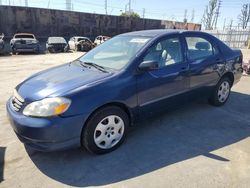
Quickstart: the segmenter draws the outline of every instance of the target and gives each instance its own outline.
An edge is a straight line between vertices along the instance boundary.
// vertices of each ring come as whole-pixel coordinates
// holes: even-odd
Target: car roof
[[[90,39],[88,37],[78,36],[72,36],[75,38],[81,38]]]
[[[49,37],[47,38],[63,38],[65,37],[57,36],[51,36]]]
[[[172,34],[176,34],[188,32],[189,33],[202,33],[204,32],[196,31],[185,30],[173,29],[155,29],[151,30],[145,30],[137,31],[121,34],[123,36],[140,36],[151,37],[155,37],[163,35]]]

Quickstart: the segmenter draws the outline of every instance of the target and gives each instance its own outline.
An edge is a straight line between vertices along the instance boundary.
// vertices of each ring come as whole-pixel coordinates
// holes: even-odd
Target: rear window
[[[201,59],[208,57],[214,54],[214,50],[212,44],[210,42],[203,38],[199,37],[186,37],[186,39],[188,47],[188,56],[190,60],[194,60]]]
[[[87,40],[84,38],[78,38],[77,40],[78,42],[82,40]]]
[[[49,37],[48,39],[48,43],[66,43],[66,40],[62,37]]]
[[[15,35],[15,38],[28,38],[33,39],[36,38],[32,35]]]

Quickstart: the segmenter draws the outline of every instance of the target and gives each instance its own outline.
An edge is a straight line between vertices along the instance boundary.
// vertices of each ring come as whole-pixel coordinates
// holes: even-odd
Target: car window
[[[159,67],[164,67],[169,65],[181,63],[183,62],[183,58],[181,46],[181,42],[180,42],[179,38],[175,37],[177,38],[172,38],[163,40],[159,42],[153,46],[149,49],[147,54],[144,58],[143,61],[156,61],[159,63]]]
[[[85,40],[85,38],[78,38],[77,40],[78,42],[82,40]]]
[[[186,37],[186,39],[188,50],[188,56],[189,60],[196,60],[205,58],[210,56],[214,54],[214,49],[211,43],[205,39],[200,37]]]
[[[15,35],[15,38],[28,38],[33,39],[36,38],[32,35],[24,35],[26,34],[22,35],[21,34],[19,35]]]
[[[133,59],[138,51],[152,38],[147,37],[133,36],[117,36],[96,47],[92,50],[80,58],[81,61],[86,62],[92,62],[104,67],[113,69],[117,70],[121,69]]]

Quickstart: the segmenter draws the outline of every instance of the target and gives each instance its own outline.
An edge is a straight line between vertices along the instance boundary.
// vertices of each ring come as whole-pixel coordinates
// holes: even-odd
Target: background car
[[[81,51],[88,51],[94,47],[94,45],[92,41],[88,38],[87,37],[75,36],[76,37],[71,37],[68,43],[69,47],[70,50]]]
[[[95,39],[94,43],[96,44],[94,45],[98,45],[104,42],[105,42],[105,41],[110,39],[110,37],[106,36],[97,36]]]
[[[39,42],[33,34],[29,33],[18,33],[14,35],[10,42],[10,45],[12,49],[12,53],[15,54],[19,52],[32,52],[39,53],[40,46]]]
[[[3,53],[5,45],[4,44],[4,38],[3,40],[4,36],[3,32],[0,36],[0,53]]]
[[[68,45],[66,41],[63,37],[49,37],[46,43],[46,47],[47,51],[49,51],[51,53],[63,52],[67,52],[69,49]]]
[[[243,70],[245,75],[249,75],[250,73],[250,59],[247,63],[243,63]]]

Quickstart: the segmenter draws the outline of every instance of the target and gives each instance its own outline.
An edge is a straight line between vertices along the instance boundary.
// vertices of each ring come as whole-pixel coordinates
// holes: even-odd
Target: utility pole
[[[2,5],[2,0],[0,0],[0,5]]]
[[[25,6],[28,7],[28,0],[25,0]]]
[[[230,24],[229,27],[231,31],[233,24],[233,19],[230,20]]]
[[[222,0],[219,0],[218,6],[216,11],[215,14],[215,28],[214,26],[215,30],[217,27],[217,23],[220,12],[220,8],[221,6]]]
[[[106,16],[108,14],[107,7],[107,0],[105,0],[105,10]]]
[[[51,7],[50,6],[50,0],[48,2],[47,8]]]
[[[131,14],[131,0],[129,0],[129,14]]]
[[[72,5],[71,0],[66,0],[66,10],[71,10],[72,6],[71,3]]]
[[[184,13],[184,17],[183,22],[186,23],[187,23],[187,9],[185,9]]]
[[[193,23],[194,21],[195,14],[195,10],[193,8],[192,13],[192,14],[190,22]]]
[[[225,30],[226,24],[226,18],[224,18],[223,31]]]
[[[145,16],[145,8],[143,8],[143,13],[142,17],[144,20]]]

